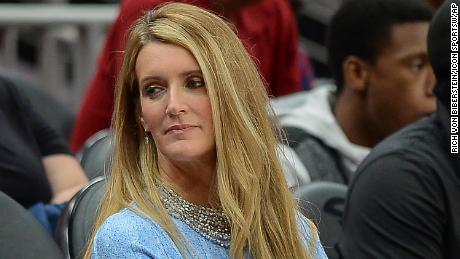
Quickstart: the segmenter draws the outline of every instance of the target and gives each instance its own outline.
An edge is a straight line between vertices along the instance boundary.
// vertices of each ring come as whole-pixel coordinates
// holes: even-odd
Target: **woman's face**
[[[176,45],[158,42],[151,42],[144,46],[139,53],[136,63],[136,73],[139,86],[141,113],[141,121],[146,132],[150,132],[156,145],[159,156],[172,161],[199,161],[213,159],[215,155],[215,136],[213,127],[211,106],[206,87],[200,67],[193,56],[188,50]]]

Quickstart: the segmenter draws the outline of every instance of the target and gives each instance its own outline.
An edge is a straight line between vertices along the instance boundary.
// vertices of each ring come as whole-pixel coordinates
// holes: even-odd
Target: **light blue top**
[[[111,216],[101,225],[96,234],[92,254],[92,258],[108,258],[112,259],[121,258],[132,258],[141,259],[146,258],[167,259],[182,259],[181,255],[171,239],[168,235],[157,223],[150,219],[143,217],[129,209],[124,209],[119,212]],[[205,238],[182,221],[174,218],[178,230],[182,233],[191,246],[196,255],[190,258],[213,258],[211,259],[229,258],[229,249],[220,246]],[[299,228],[303,241],[307,245],[311,237],[311,230],[305,218],[299,214],[298,218]],[[316,246],[316,258],[319,259],[327,258],[327,257],[318,239]]]

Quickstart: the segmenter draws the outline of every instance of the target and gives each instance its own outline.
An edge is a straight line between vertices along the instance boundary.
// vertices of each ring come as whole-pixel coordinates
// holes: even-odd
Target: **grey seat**
[[[79,155],[80,157],[80,162],[87,176],[90,180],[100,176],[104,176],[104,175],[110,167],[112,155],[112,132],[109,130],[103,130],[98,132],[89,139],[86,142],[82,150]]]
[[[46,230],[43,228],[33,216],[18,203],[2,192],[0,192],[0,258],[5,259],[15,259],[19,258],[24,259],[47,258],[51,259],[64,258],[64,256],[56,243]]]
[[[91,181],[88,185],[79,192],[70,200],[68,205],[64,209],[58,221],[56,232],[56,239],[59,245],[64,252],[67,259],[82,258],[85,251],[89,235],[97,215],[100,202],[105,189],[105,177],[97,177]]]
[[[307,185],[299,187],[294,193],[295,198],[299,200],[299,206],[303,214],[310,219],[312,219],[318,228],[321,241],[329,258],[334,259],[339,258],[338,254],[334,247],[338,242],[342,231],[342,218],[344,211],[345,200],[347,191],[347,186],[343,184],[328,182],[322,182],[313,182]]]

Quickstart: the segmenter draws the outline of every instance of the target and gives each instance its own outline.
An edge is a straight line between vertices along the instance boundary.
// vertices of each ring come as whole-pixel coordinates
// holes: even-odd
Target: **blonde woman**
[[[86,258],[315,258],[326,258],[315,228],[312,223],[299,214],[286,184],[277,154],[276,133],[268,115],[269,102],[265,88],[254,63],[229,25],[215,15],[191,5],[171,3],[145,14],[134,26],[129,35],[125,57],[116,91],[116,103],[113,122],[115,151],[112,170],[98,220],[86,254]]]

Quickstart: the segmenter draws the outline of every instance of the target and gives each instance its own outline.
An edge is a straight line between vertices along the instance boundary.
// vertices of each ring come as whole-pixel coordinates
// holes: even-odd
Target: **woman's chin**
[[[166,152],[163,152],[164,157],[168,159],[169,160],[176,161],[180,161],[184,162],[189,161],[193,161],[200,157],[204,153],[197,150],[185,147],[178,147],[176,148],[171,148],[167,150],[163,150]]]
[[[165,158],[169,160],[186,162],[187,161],[194,161],[201,160],[206,157],[211,156],[209,155],[215,153],[215,147],[209,145],[203,145],[203,142],[199,143],[195,142],[185,143],[188,141],[179,141],[181,142],[172,143],[164,148],[161,152]]]

